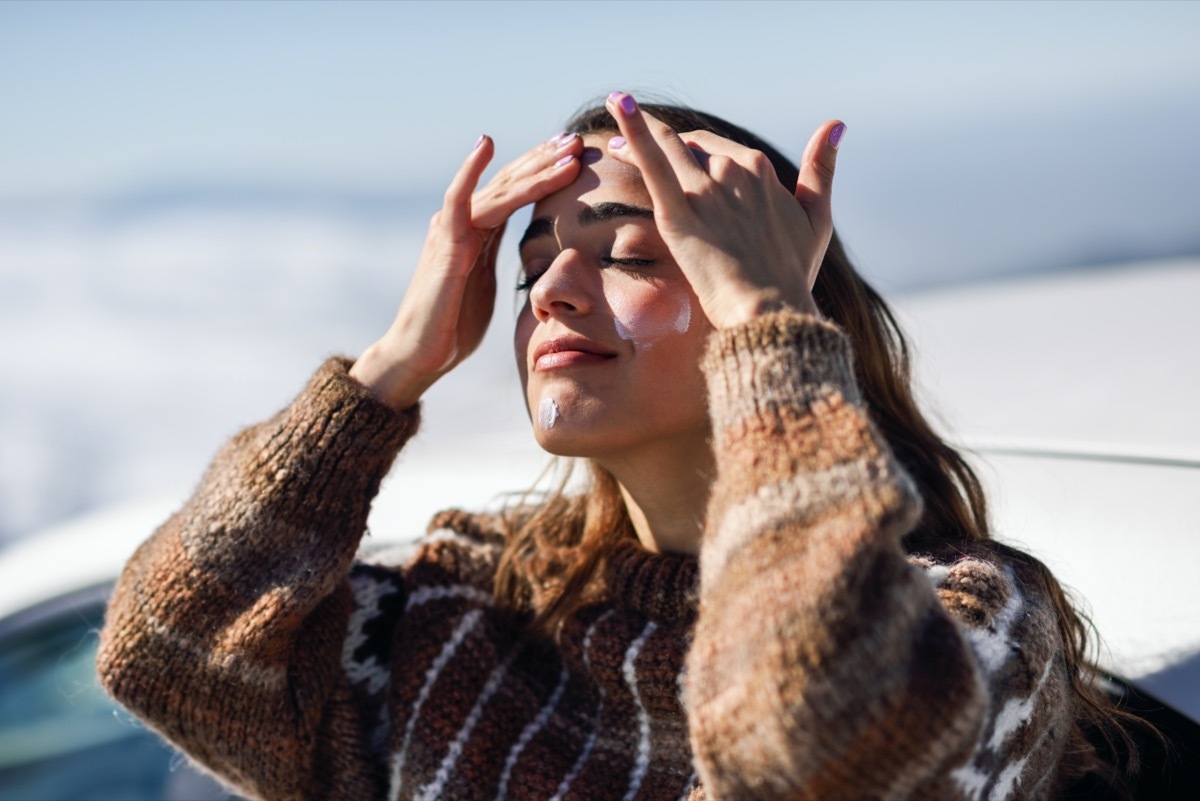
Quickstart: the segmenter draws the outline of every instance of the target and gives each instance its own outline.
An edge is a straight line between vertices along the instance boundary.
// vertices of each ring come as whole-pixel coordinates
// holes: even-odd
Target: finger
[[[488,184],[495,183],[508,179],[524,177],[534,173],[553,163],[569,152],[574,152],[578,150],[581,137],[576,132],[563,132],[535,146],[500,169]]]
[[[482,247],[474,269],[484,268],[485,271],[494,271],[499,250],[507,222],[505,221],[487,231],[487,236]]]
[[[760,151],[740,144],[708,131],[699,130],[680,134],[680,139],[691,149],[696,160],[703,166],[705,160],[699,153],[708,157],[719,156],[733,160],[747,170],[759,176],[774,175],[774,168],[765,154]]]
[[[481,135],[453,179],[444,196],[443,221],[453,230],[462,231],[470,224],[470,206],[471,196],[494,152],[494,144],[489,136]]]
[[[796,199],[812,214],[816,213],[826,217],[830,216],[830,206],[837,151],[846,128],[845,124],[838,120],[830,120],[819,127],[810,139],[802,158],[795,194]]]
[[[503,223],[496,228],[488,232],[488,237],[468,277],[460,307],[460,315],[463,308],[474,309],[477,314],[482,309],[487,309],[490,318],[491,303],[496,287],[496,262],[505,226]]]
[[[620,135],[609,140],[609,151],[616,159],[632,164],[639,169],[656,209],[673,212],[682,212],[686,207],[684,186],[694,186],[708,177],[700,168],[688,147],[669,126],[638,108],[632,95],[614,91],[607,99],[606,106],[618,124]]]
[[[473,197],[471,222],[476,229],[488,229],[502,224],[517,210],[569,185],[579,174],[583,144],[581,137],[573,134],[569,140],[539,154],[531,162],[533,168],[518,175],[498,175]]]

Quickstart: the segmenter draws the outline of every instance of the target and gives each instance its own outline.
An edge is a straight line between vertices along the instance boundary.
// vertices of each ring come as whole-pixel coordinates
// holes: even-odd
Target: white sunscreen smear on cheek
[[[681,334],[686,333],[690,326],[692,312],[690,302],[685,298],[683,301],[680,311],[675,321],[674,329],[675,333]]]
[[[678,297],[679,309],[674,315],[662,315],[630,312],[626,303],[618,301],[609,303],[614,315],[614,323],[617,335],[624,340],[631,341],[645,349],[649,349],[660,339],[670,334],[684,334],[690,327],[692,313],[691,304],[686,296]]]
[[[550,398],[543,398],[539,404],[538,411],[538,422],[540,427],[544,429],[549,429],[553,427],[560,416],[560,412],[554,400]]]

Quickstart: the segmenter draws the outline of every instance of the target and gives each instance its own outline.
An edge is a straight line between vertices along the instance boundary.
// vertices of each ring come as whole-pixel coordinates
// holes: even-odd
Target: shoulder
[[[1074,706],[1070,675],[1074,668],[1064,639],[1055,598],[1058,585],[1046,567],[1030,555],[997,543],[986,541],[949,554],[909,556],[909,562],[923,571],[931,582],[941,606],[959,628],[975,660],[988,700],[988,712],[969,757],[951,776],[966,798],[1007,797],[1018,787],[1026,798],[1045,798],[1056,777],[1072,725]]]
[[[507,537],[505,518],[501,513],[473,513],[451,508],[435,515],[422,536],[412,541],[376,546],[366,543],[359,553],[353,573],[364,576],[403,575],[408,586],[463,584],[489,590]]]
[[[964,632],[984,671],[990,675],[1006,666],[1012,659],[1044,666],[1062,646],[1049,571],[1033,557],[994,542],[985,542],[939,553],[909,555],[909,562],[923,571],[929,580],[942,607]]]

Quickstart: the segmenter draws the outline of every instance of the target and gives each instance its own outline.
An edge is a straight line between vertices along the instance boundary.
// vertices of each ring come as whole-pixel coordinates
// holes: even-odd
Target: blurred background
[[[835,221],[863,272],[889,295],[1089,265],[1200,254],[1200,4],[1171,2],[697,3],[236,3],[0,2],[0,547],[88,510],[154,497],[183,497],[224,438],[283,405],[327,354],[356,354],[384,330],[399,302],[443,187],[481,131],[496,137],[499,165],[556,132],[575,109],[616,89],[691,104],[743,124],[797,159],[814,126],[835,115],[848,122],[835,193]],[[509,345],[514,303],[504,296],[484,349],[430,393],[424,434],[405,459],[448,459],[491,443],[494,458],[505,459],[511,435],[529,441]],[[502,287],[515,283],[516,261],[511,241],[502,259]],[[514,472],[513,490],[535,478]]]

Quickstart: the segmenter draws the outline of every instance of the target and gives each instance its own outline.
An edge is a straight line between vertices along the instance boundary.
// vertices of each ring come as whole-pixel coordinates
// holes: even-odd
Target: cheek
[[[605,293],[613,315],[614,325],[617,335],[643,349],[649,349],[664,339],[687,334],[693,327],[694,304],[690,293],[681,289],[664,289],[642,284],[638,286],[615,287]]]
[[[536,327],[536,321],[527,302],[518,315],[514,331],[514,354],[523,389],[527,387],[528,379],[528,366],[527,357],[529,344],[533,333]]]

